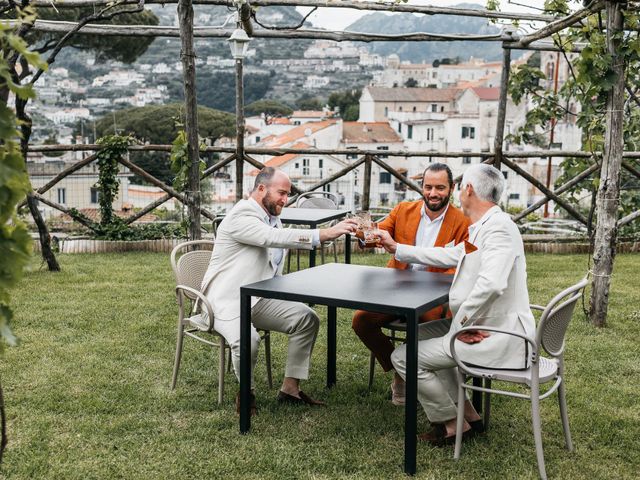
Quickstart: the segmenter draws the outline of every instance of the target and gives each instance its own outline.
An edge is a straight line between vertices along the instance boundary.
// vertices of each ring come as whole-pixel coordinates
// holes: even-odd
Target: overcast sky
[[[372,12],[358,10],[339,8],[320,8],[309,18],[314,26],[334,30],[342,30],[362,16]],[[542,13],[538,10],[523,5],[541,8],[544,4],[544,0],[501,0],[501,10],[507,12],[515,12]],[[485,0],[470,0],[466,1],[456,0],[411,0],[407,3],[419,5],[450,6],[457,5],[461,3],[474,3],[484,5],[486,4]],[[304,14],[311,9],[298,7],[299,11]],[[325,2],[317,2],[321,4]]]

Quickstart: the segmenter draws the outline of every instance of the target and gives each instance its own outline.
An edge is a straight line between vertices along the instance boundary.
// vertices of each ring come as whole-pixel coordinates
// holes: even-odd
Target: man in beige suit
[[[343,234],[355,232],[355,221],[346,220],[330,228],[317,230],[283,229],[279,216],[290,195],[291,183],[287,174],[266,166],[257,176],[254,188],[248,200],[242,200],[233,207],[219,226],[209,266],[203,280],[203,290],[212,306],[215,319],[214,329],[220,333],[231,347],[234,370],[239,376],[240,320],[240,286],[271,278],[282,273],[287,248],[310,249],[322,242],[335,239]],[[256,328],[288,334],[288,354],[284,379],[278,397],[279,402],[318,405],[324,404],[313,399],[299,389],[299,380],[308,378],[310,359],[319,326],[319,319],[314,311],[302,303],[268,299],[253,298],[251,340],[252,372],[255,365],[260,338]],[[252,391],[252,412],[255,413],[255,397]]]
[[[449,304],[453,314],[451,326],[446,328],[437,321],[425,324],[420,336],[418,359],[418,397],[434,429],[420,438],[437,445],[451,443],[455,436],[457,385],[455,366],[449,347],[451,338],[462,326],[491,326],[531,336],[535,329],[535,322],[529,307],[525,258],[522,240],[517,226],[497,205],[504,189],[504,178],[500,171],[489,165],[479,164],[467,168],[461,183],[460,203],[464,212],[470,218],[469,241],[452,248],[425,248],[398,244],[385,232],[381,231],[383,246],[400,261],[446,268],[455,266],[457,270],[449,295]],[[461,334],[456,341],[456,352],[463,362],[479,366],[513,369],[526,369],[528,360],[527,343],[518,337],[501,334],[490,334],[481,330]],[[465,399],[465,422],[463,431],[484,430],[480,418],[469,401]],[[405,345],[393,351],[392,362],[398,373],[406,379]]]

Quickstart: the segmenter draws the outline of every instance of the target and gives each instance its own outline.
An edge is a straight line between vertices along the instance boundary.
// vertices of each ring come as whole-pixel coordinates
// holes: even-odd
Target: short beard
[[[271,200],[271,196],[268,192],[262,200],[262,204],[271,216],[278,216],[277,208],[277,204]]]
[[[427,199],[424,199],[424,203],[427,209],[431,211],[436,212],[441,210],[446,207],[450,200],[450,196],[448,196],[445,198],[434,207],[431,206]]]

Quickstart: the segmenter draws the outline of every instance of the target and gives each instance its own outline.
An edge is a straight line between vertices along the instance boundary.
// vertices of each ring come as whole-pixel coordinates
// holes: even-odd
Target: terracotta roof
[[[337,120],[332,119],[316,122],[309,122],[298,126],[273,138],[266,139],[261,142],[261,146],[272,147],[281,147],[290,144],[307,136],[307,132],[312,134],[337,123]]]
[[[401,138],[396,132],[387,122],[343,122],[343,143],[365,143],[398,142],[402,142]]]
[[[481,100],[490,101],[495,101],[499,100],[500,94],[500,87],[474,87],[473,90],[478,96]]]
[[[277,168],[287,163],[301,154],[289,153],[282,155],[273,157],[264,163],[265,166]],[[306,149],[311,148],[311,146],[303,142],[298,142],[289,148],[296,149]],[[259,169],[254,169],[249,172],[249,176],[257,176]]]
[[[316,118],[320,117],[321,118],[326,116],[324,112],[323,111],[301,110],[299,111],[294,111],[291,115],[291,117],[308,118]]]
[[[454,100],[462,93],[462,89],[454,88],[399,88],[377,87],[367,87],[373,99],[377,101],[410,102],[449,102]]]
[[[271,120],[271,124],[277,124],[286,125],[290,124],[290,122],[289,118],[283,117],[276,117],[278,118],[274,118]]]

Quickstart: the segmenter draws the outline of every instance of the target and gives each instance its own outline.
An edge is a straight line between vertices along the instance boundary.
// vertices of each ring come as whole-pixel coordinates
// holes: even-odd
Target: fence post
[[[370,155],[366,155],[364,164],[365,166],[364,170],[363,189],[363,195],[361,203],[361,209],[366,211],[370,209],[371,178],[372,170],[372,159]]]
[[[191,0],[179,0],[178,7],[181,43],[181,60],[183,68],[185,103],[185,128],[188,144],[188,156],[190,161],[188,190],[185,195],[188,202],[189,230],[189,239],[194,240],[201,239],[201,227],[200,206],[201,202],[200,181],[200,167],[198,126],[197,109],[195,55],[193,37],[193,18],[194,14]]]
[[[244,151],[244,133],[245,129],[244,124],[243,74],[243,59],[235,59],[236,91],[236,201],[243,199],[243,183]]]
[[[503,63],[502,67],[498,113],[496,128],[496,133],[494,141],[494,149],[495,155],[493,165],[496,168],[500,170],[503,156],[503,148],[506,113],[508,93],[508,86],[510,70],[511,56],[511,50],[503,46]]]
[[[622,157],[624,148],[623,129],[623,113],[625,98],[624,58],[620,50],[620,39],[617,37],[623,29],[622,5],[616,1],[608,0],[606,4],[607,22],[606,37],[608,50],[612,60],[612,69],[616,78],[614,83],[608,93],[606,116],[605,150],[603,158],[596,204],[597,222],[595,235],[593,277],[590,307],[590,320],[596,326],[604,326],[606,322],[611,276],[614,261],[617,236],[617,211],[619,203],[619,192]]]

